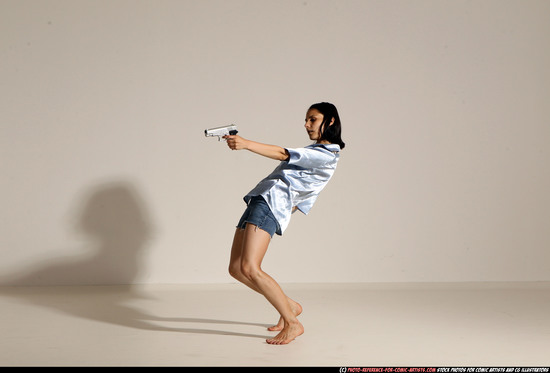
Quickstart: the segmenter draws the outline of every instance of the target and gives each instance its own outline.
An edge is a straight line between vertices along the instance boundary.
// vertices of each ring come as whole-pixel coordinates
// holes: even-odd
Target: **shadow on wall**
[[[92,189],[83,200],[81,210],[77,216],[75,229],[87,237],[89,254],[84,256],[80,255],[74,259],[47,259],[52,264],[45,264],[45,260],[34,268],[12,274],[0,274],[0,285],[5,286],[79,285],[93,285],[132,284],[142,268],[142,257],[149,240],[152,228],[143,201],[133,186],[124,182],[102,184]]]
[[[68,316],[144,330],[261,338],[265,339],[270,336],[219,330],[163,326],[160,322],[178,322],[255,325],[264,328],[268,325],[226,320],[220,320],[177,317],[159,317],[147,313],[130,305],[133,301],[143,299],[154,300],[133,286],[133,282],[142,268],[142,257],[148,243],[152,229],[143,201],[133,187],[126,183],[110,183],[93,188],[84,200],[81,211],[78,215],[75,228],[88,237],[92,253],[85,258],[73,259],[57,259],[51,264],[41,264],[21,273],[2,275],[0,282],[0,297],[10,297],[34,306],[47,308]],[[116,286],[88,286],[84,292],[78,285],[118,285]],[[73,286],[52,286],[54,285],[75,285]]]

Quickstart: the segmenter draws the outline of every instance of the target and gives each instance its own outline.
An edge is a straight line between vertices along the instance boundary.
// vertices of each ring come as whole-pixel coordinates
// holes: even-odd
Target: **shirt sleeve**
[[[334,159],[334,154],[321,147],[317,147],[313,148],[300,148],[294,149],[290,148],[286,148],[289,154],[289,159],[286,161],[290,164],[305,168],[316,168],[321,167],[330,162]]]

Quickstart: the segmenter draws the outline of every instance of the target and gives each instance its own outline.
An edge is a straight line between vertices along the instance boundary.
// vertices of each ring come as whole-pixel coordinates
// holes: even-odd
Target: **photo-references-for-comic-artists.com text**
[[[339,370],[340,373],[550,373],[550,367],[341,367]]]

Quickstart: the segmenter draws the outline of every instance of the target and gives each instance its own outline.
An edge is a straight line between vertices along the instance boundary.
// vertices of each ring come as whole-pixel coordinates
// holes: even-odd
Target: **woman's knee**
[[[240,273],[249,280],[253,282],[258,279],[262,272],[260,268],[255,264],[250,263],[245,261],[244,260],[241,264],[240,269]]]
[[[234,278],[239,279],[242,275],[240,262],[238,263],[231,262],[229,265],[228,270],[229,274]]]
[[[229,275],[240,281],[244,278],[243,277],[250,281],[257,279],[260,274],[261,270],[257,266],[246,263],[237,263],[231,262],[228,268]]]

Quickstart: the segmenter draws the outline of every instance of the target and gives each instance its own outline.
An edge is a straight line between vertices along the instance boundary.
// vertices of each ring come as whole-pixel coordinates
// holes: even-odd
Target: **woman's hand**
[[[227,136],[223,136],[223,137],[227,142],[228,147],[233,150],[238,150],[247,149],[247,146],[248,140],[245,139],[238,135],[225,135]]]

